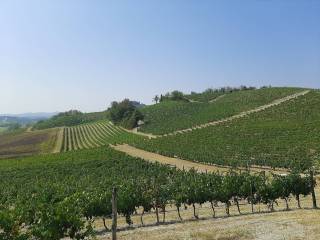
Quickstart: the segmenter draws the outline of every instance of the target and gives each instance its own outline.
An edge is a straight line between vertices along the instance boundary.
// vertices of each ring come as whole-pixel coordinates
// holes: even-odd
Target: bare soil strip
[[[131,130],[126,129],[122,127],[119,127],[122,129],[127,132],[135,134],[142,136],[147,137],[151,139],[153,138],[162,137],[159,135],[155,135],[148,133],[138,132],[138,130],[139,129],[135,128]]]
[[[211,103],[215,102],[220,99],[226,96],[226,94],[222,94],[224,95],[221,95],[209,101],[209,103]]]
[[[64,138],[64,128],[59,128],[56,134],[56,141],[54,149],[53,148],[52,153],[59,153],[61,151]]]
[[[186,160],[181,160],[183,159],[169,157],[154,153],[139,149],[129,145],[125,144],[115,146],[111,145],[114,149],[125,153],[131,156],[140,158],[153,163],[157,162],[162,164],[174,166],[181,169],[189,170],[193,168],[201,172],[226,172],[230,170],[230,167],[228,166],[209,165]],[[280,174],[288,172],[284,169],[276,169],[274,170],[270,168],[266,167],[251,167],[250,170],[254,172],[259,172],[263,171],[276,173]],[[236,168],[240,170],[244,170],[246,168]]]

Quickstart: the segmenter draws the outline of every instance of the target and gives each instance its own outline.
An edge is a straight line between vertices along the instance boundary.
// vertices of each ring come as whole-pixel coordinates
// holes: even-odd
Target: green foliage
[[[253,90],[256,88],[254,87],[250,87],[243,86],[239,87],[224,87],[215,89],[211,88],[206,89],[206,90],[201,93],[191,92],[191,94],[189,95],[185,95],[186,98],[190,100],[201,102],[209,102],[215,99],[220,96],[230,93],[239,91],[248,90]]]
[[[163,101],[159,104],[145,107],[141,110],[144,116],[145,125],[141,126],[140,129],[143,132],[149,132],[155,134],[162,134],[169,133],[174,131],[188,128],[209,122],[219,120],[256,107],[272,102],[272,101],[295,93],[302,89],[292,88],[267,88],[263,89],[232,92],[212,103],[204,103],[180,101]]]
[[[246,172],[238,173],[231,171],[225,176],[218,173],[200,174],[193,170],[186,172],[168,166],[150,163],[115,151],[107,147],[41,156],[36,156],[18,160],[4,160],[0,162],[0,173],[2,177],[0,184],[0,232],[2,239],[60,239],[66,237],[73,239],[85,239],[93,234],[92,222],[98,217],[109,218],[111,213],[111,193],[113,185],[118,188],[118,213],[125,217],[128,225],[133,223],[131,217],[137,207],[143,207],[146,212],[152,208],[165,210],[166,205],[174,203],[178,208],[183,204],[188,204],[193,206],[207,202],[221,202],[226,204],[227,214],[232,201],[247,200],[257,203],[262,201],[271,205],[279,198],[286,197],[297,193],[292,185],[306,182],[306,178],[290,175],[267,178],[262,175],[250,175]],[[301,184],[301,192],[308,194],[308,185]]]
[[[87,113],[83,113],[79,111],[75,110],[71,110],[66,112],[60,113],[53,117],[49,119],[40,121],[34,125],[33,129],[42,129],[58,127],[67,126],[73,126],[77,125],[91,122],[99,120],[107,119],[108,118],[108,114],[107,112]]]
[[[187,99],[185,98],[183,93],[177,90],[176,90],[169,93],[168,93],[163,96],[162,96],[160,101],[162,102],[163,101],[187,101]]]
[[[131,129],[137,126],[137,124],[139,120],[143,120],[143,115],[132,103],[129,99],[126,99],[121,102],[114,102],[111,104],[111,108],[109,108],[110,117],[113,123],[121,125],[126,128]]]
[[[176,156],[180,158],[202,162],[233,166],[247,166],[248,163],[262,166],[281,167],[302,170],[309,168],[313,163],[313,156],[319,154],[320,150],[320,140],[318,134],[320,130],[320,107],[320,93],[313,91],[304,96],[300,96],[299,98],[265,110],[240,119],[236,119],[230,122],[196,130],[191,132],[149,140],[139,141],[135,145],[146,150],[169,156]]]
[[[0,209],[0,239],[5,240],[25,240],[29,239],[29,238],[28,234],[24,233],[22,233],[21,221],[19,216],[16,212],[15,210],[4,209]]]

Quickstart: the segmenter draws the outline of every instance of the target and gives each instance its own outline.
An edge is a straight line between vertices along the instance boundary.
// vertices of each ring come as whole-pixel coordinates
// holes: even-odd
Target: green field
[[[113,144],[129,143],[134,140],[136,141],[143,140],[144,138],[135,134],[129,133],[122,128],[114,125],[107,121],[100,121],[92,123],[79,125],[74,127],[68,127],[64,128],[64,133],[63,142],[60,150],[64,152],[68,151],[91,148]]]
[[[76,239],[82,239],[86,236],[94,235],[93,223],[97,218],[111,218],[111,193],[114,186],[118,187],[118,195],[117,202],[119,215],[124,216],[128,226],[133,224],[131,217],[138,207],[147,212],[154,210],[159,223],[159,211],[164,211],[168,205],[175,205],[178,211],[184,204],[192,206],[195,211],[195,204],[220,202],[225,204],[227,215],[232,201],[235,202],[240,212],[239,200],[248,201],[252,200],[254,204],[267,204],[273,211],[273,203],[279,198],[283,198],[287,202],[290,196],[303,195],[310,195],[309,178],[302,178],[298,175],[289,175],[285,177],[277,177],[267,178],[262,174],[252,175],[246,172],[238,173],[234,172],[224,175],[213,173],[200,174],[194,171],[186,172],[164,165],[149,163],[141,159],[134,158],[106,147],[85,150],[73,151],[65,153],[37,156],[16,160],[0,160],[0,172],[1,176],[0,187],[0,239],[48,239],[57,240],[67,236]],[[297,184],[301,184],[299,189],[294,188]],[[195,212],[193,217],[198,218]],[[259,195],[257,199],[252,198]],[[177,212],[179,218],[181,213]]]
[[[189,128],[194,126],[212,121],[219,120],[256,107],[272,102],[272,101],[303,90],[296,88],[264,88],[264,89],[241,91],[230,93],[223,97],[212,103],[204,103],[176,101],[166,101],[150,106],[143,108],[142,111],[145,116],[145,124],[140,129],[140,131],[156,134],[164,134],[183,129]]]
[[[260,112],[251,115],[244,118],[235,120],[222,124],[205,128],[182,134],[137,142],[135,146],[154,152],[169,156],[175,156],[184,159],[214,164],[244,166],[251,164],[265,166],[292,168],[307,165],[313,158],[318,156],[320,151],[320,91],[312,91],[306,95]]]
[[[39,130],[51,128],[71,126],[75,126],[81,124],[90,123],[101,120],[105,120],[108,119],[108,112],[106,111],[99,112],[85,113],[75,110],[71,110],[71,111],[60,113],[48,119],[40,121],[35,124],[34,123],[33,129],[35,129]]]
[[[0,161],[0,239],[49,239],[56,240],[66,237],[74,239],[82,239],[95,234],[95,222],[110,218],[111,214],[111,193],[114,186],[118,187],[118,213],[122,223],[133,224],[132,217],[137,209],[142,213],[147,212],[156,215],[156,224],[160,223],[160,215],[165,219],[165,210],[169,207],[176,209],[180,220],[180,207],[187,206],[193,207],[193,218],[198,219],[196,207],[205,203],[210,205],[214,215],[216,203],[224,207],[227,216],[233,203],[241,214],[241,202],[259,206],[265,204],[265,208],[272,210],[277,200],[282,199],[287,203],[291,199],[310,194],[312,186],[307,170],[313,160],[318,158],[320,149],[320,91],[313,90],[305,95],[236,119],[184,133],[150,139],[133,133],[111,123],[107,120],[92,121],[69,127],[53,128],[35,131],[25,130],[8,134],[2,134],[0,138],[0,157],[7,158]],[[211,103],[168,101],[142,109],[146,115],[146,124],[143,129],[153,128],[149,131],[158,134],[169,132],[228,117],[243,111],[250,110],[278,99],[303,90],[295,88],[265,88],[266,89],[240,91],[229,93]],[[108,146],[126,143],[153,152],[198,162],[228,166],[239,166],[256,165],[296,169],[300,171],[283,176],[234,170],[222,174],[215,172],[199,173],[193,170],[187,171],[170,166],[153,163],[121,153]],[[301,172],[307,173],[302,178]]]

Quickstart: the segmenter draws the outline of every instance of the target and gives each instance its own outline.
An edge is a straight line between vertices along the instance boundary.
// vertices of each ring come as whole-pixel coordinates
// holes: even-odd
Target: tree
[[[176,90],[174,91],[170,94],[170,98],[175,101],[180,100],[184,100],[184,94],[181,92]]]
[[[144,118],[143,114],[135,107],[129,99],[125,99],[121,102],[112,102],[111,106],[109,109],[111,120],[116,124],[122,125],[123,127],[131,129],[137,126],[139,120],[143,120]]]
[[[157,104],[158,103],[160,99],[158,95],[154,95],[156,96],[153,98],[153,101]]]

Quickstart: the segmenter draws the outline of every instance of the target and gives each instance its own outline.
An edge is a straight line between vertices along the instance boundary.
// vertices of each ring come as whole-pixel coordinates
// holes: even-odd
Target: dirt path
[[[226,94],[222,94],[224,95],[221,95],[209,101],[209,103],[213,103],[222,98],[226,96]]]
[[[121,129],[127,132],[135,134],[142,136],[147,137],[150,139],[160,137],[159,135],[155,135],[147,133],[140,132],[139,133],[137,128],[135,128],[131,130],[126,129],[122,127],[120,127]]]
[[[55,146],[53,150],[52,149],[52,153],[59,153],[61,151],[64,137],[64,128],[62,127],[58,129],[56,135]]]
[[[215,172],[219,171],[222,172],[226,172],[230,170],[230,167],[227,166],[209,165],[186,160],[181,160],[183,159],[169,157],[154,153],[139,149],[129,145],[123,144],[124,145],[110,146],[114,149],[125,153],[133,157],[138,157],[147,161],[152,162],[156,162],[167,165],[175,166],[180,169],[189,170],[193,168],[201,172]],[[251,167],[251,170],[255,172],[267,171],[268,172],[279,173],[279,174],[288,172],[284,169],[278,169],[274,170],[270,168],[266,167],[262,168],[263,167]],[[244,170],[244,168],[237,168],[239,169]]]
[[[32,132],[32,127],[28,127],[26,130],[26,132]]]

